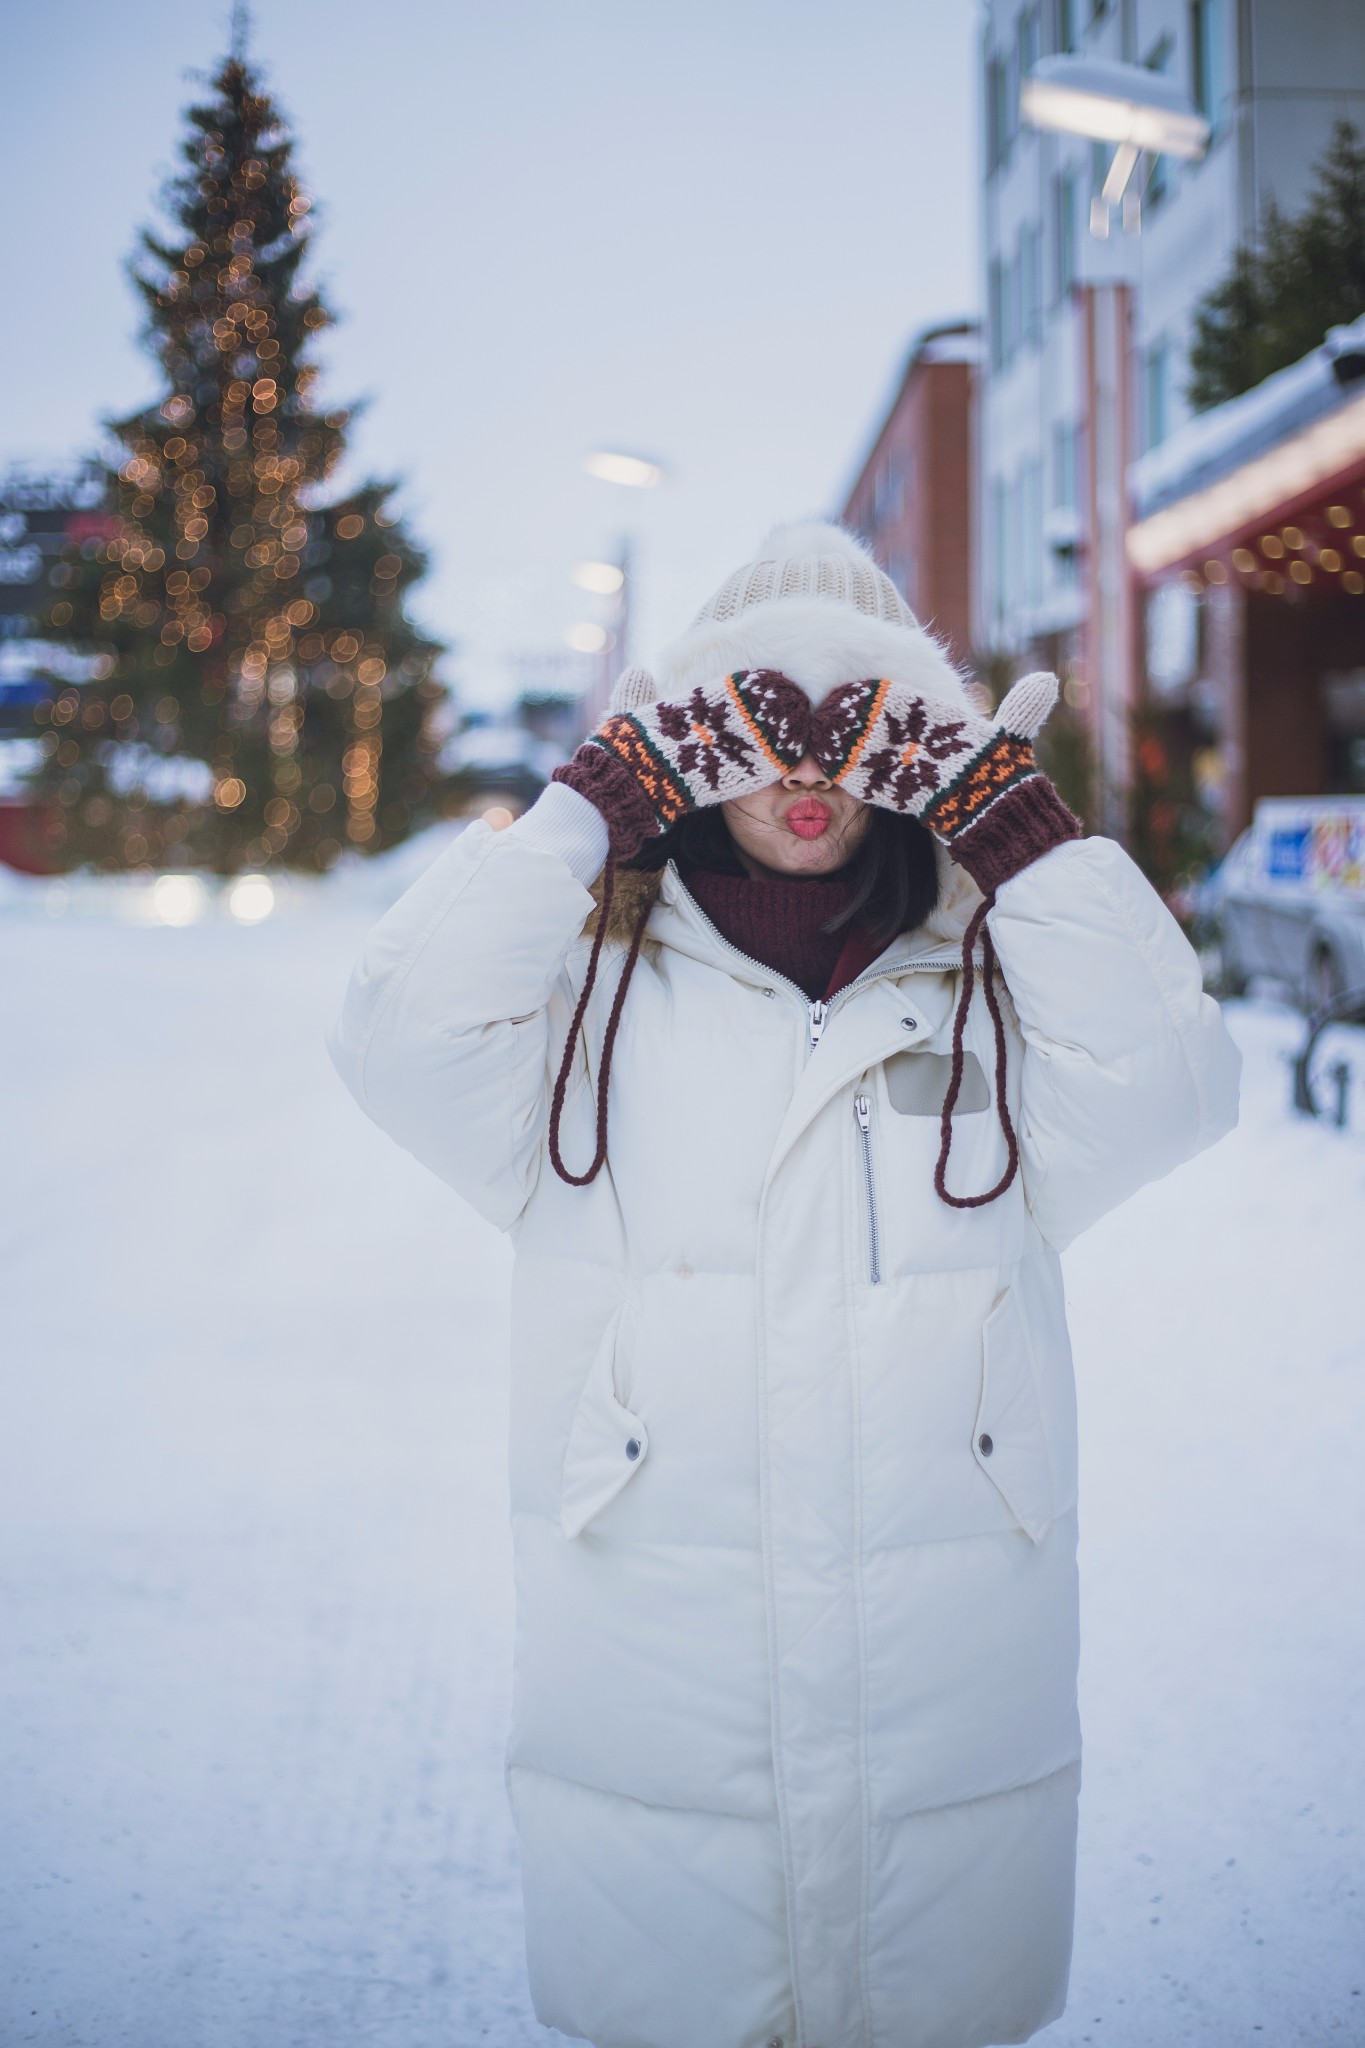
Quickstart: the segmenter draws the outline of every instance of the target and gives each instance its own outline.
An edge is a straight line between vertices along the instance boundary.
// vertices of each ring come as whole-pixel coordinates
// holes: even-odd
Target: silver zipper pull
[[[810,1047],[812,1052],[821,1040],[828,1012],[828,1004],[823,1001],[812,1002],[809,1008],[809,1037]]]
[[[866,1198],[868,1252],[868,1278],[871,1285],[880,1285],[880,1236],[875,1175],[872,1151],[870,1101],[867,1095],[859,1093],[854,1099],[855,1118],[859,1129]]]

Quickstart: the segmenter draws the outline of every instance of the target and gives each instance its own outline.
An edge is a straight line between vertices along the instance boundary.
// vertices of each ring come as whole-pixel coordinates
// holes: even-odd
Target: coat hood
[[[754,560],[732,574],[701,610],[684,633],[663,649],[651,670],[658,697],[670,697],[736,670],[773,668],[800,686],[815,703],[842,683],[876,677],[905,684],[938,701],[974,711],[963,680],[942,646],[922,625],[861,542],[837,524],[810,522],[775,529]]]

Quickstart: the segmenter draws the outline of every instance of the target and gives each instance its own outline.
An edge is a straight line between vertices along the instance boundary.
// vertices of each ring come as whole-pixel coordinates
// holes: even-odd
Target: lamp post
[[[1131,771],[1131,723],[1138,695],[1132,572],[1127,558],[1128,490],[1132,410],[1130,378],[1132,287],[1122,260],[1099,261],[1098,247],[1109,238],[1113,210],[1119,206],[1125,233],[1141,231],[1141,202],[1128,186],[1141,150],[1197,159],[1206,150],[1211,130],[1173,80],[1136,65],[1070,54],[1040,59],[1020,86],[1020,114],[1035,128],[1114,143],[1115,150],[1101,191],[1092,198],[1089,226],[1094,252],[1079,290],[1085,358],[1088,522],[1085,664],[1091,686],[1091,713],[1101,825],[1114,836],[1123,836]]]
[[[621,538],[616,561],[581,563],[573,576],[580,587],[615,599],[612,627],[601,644],[602,662],[597,682],[584,699],[585,730],[591,730],[603,715],[616,679],[628,661],[633,579],[633,538],[628,534]],[[585,471],[599,481],[628,490],[654,490],[666,479],[664,465],[636,454],[606,449],[593,451],[584,460]]]

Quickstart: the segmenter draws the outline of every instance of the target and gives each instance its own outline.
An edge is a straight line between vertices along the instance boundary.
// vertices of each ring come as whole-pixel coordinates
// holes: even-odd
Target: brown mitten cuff
[[[645,840],[660,833],[660,821],[635,775],[614,755],[595,744],[584,743],[568,763],[554,770],[551,781],[564,783],[593,804],[607,825],[612,858],[627,861],[638,853]]]
[[[1056,846],[1082,835],[1081,823],[1064,804],[1047,776],[1035,772],[990,803],[978,820],[947,839],[948,853],[967,871],[988,898],[1004,882]]]

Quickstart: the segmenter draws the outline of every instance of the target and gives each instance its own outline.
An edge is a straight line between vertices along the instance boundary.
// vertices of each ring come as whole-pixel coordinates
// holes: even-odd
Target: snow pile
[[[6,1789],[0,2037],[6,2044],[314,2048],[526,2048],[555,2039],[534,2025],[525,1984],[515,1858],[501,1769],[511,1647],[504,1463],[507,1245],[361,1119],[330,1072],[320,1042],[373,904],[334,876],[311,899],[321,915],[152,929],[101,918],[0,923],[9,1205],[0,1527],[5,1649],[0,1770]],[[1365,1142],[1292,1119],[1281,1055],[1301,1028],[1286,1012],[1241,1005],[1230,1014],[1248,1054],[1247,1118],[1233,1139],[1105,1221],[1066,1258],[1082,1397],[1086,1767],[1074,2001],[1049,2048],[1220,2048],[1262,2037],[1279,2048],[1365,2040],[1359,1892],[1365,1791],[1358,1611],[1365,1533],[1353,1451],[1365,1428],[1358,1256]]]

